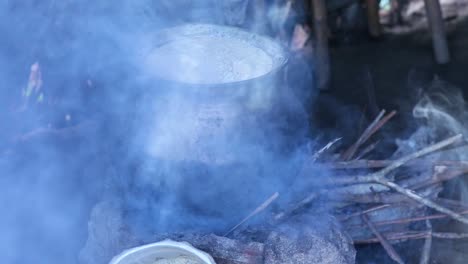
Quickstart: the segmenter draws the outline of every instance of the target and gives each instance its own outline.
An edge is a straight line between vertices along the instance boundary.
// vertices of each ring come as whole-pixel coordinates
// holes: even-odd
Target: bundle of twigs
[[[365,145],[367,141],[395,115],[395,110],[387,114],[382,110],[356,141],[356,142],[339,154],[333,153],[334,145],[341,139],[335,139],[313,154],[311,160],[304,166],[309,169],[314,167],[331,170],[340,171],[329,176],[320,178],[314,191],[308,194],[301,200],[292,204],[283,211],[274,216],[273,223],[278,223],[295,214],[299,213],[319,198],[333,199],[339,196],[340,207],[336,211],[336,216],[351,235],[355,244],[380,243],[392,259],[399,263],[403,263],[402,259],[393,247],[392,243],[413,239],[426,239],[421,257],[421,263],[429,263],[432,238],[455,239],[468,238],[468,234],[433,232],[430,220],[436,219],[449,218],[468,225],[468,207],[458,201],[438,198],[438,194],[442,189],[442,183],[468,173],[468,161],[444,160],[425,160],[421,157],[464,143],[463,135],[456,135],[395,160],[364,160],[360,158],[375,149],[376,143]],[[422,172],[403,178],[394,176],[405,167],[415,168]],[[277,192],[245,219],[241,223],[263,210],[278,197]],[[409,223],[426,222],[424,230],[411,230]],[[310,177],[311,170],[303,169],[300,177]],[[368,172],[364,174],[354,173],[365,171]]]
[[[422,157],[463,142],[463,135],[456,135],[396,160],[362,160],[361,157],[375,149],[376,144],[364,144],[395,115],[395,111],[385,115],[385,111],[381,111],[377,117],[354,143],[339,155],[330,155],[329,151],[338,140],[332,141],[313,155],[313,164],[308,166],[325,167],[329,169],[344,172],[333,174],[338,176],[327,177],[320,180],[321,188],[309,194],[302,200],[294,204],[290,208],[275,216],[275,221],[281,221],[291,215],[296,213],[320,197],[324,197],[332,199],[338,197],[342,205],[336,212],[337,217],[352,236],[355,244],[374,243],[381,243],[391,258],[398,263],[403,263],[402,259],[395,250],[389,241],[396,242],[412,239],[427,239],[421,258],[421,263],[428,263],[431,242],[432,237],[450,239],[468,238],[468,234],[444,233],[432,232],[431,219],[451,218],[464,224],[468,224],[468,208],[458,201],[443,199],[437,197],[442,188],[442,183],[468,173],[468,161],[423,161]],[[397,170],[404,167],[409,167],[421,172],[402,179],[395,176]],[[425,222],[426,229],[420,230],[411,230],[409,223]],[[318,162],[322,156],[340,157],[332,161]],[[362,175],[353,175],[356,171],[360,172],[364,170],[370,173]],[[352,186],[361,186],[360,191],[356,193],[357,187]],[[376,191],[377,186],[385,187]],[[431,210],[426,209],[431,209],[437,214],[431,214]],[[363,188],[368,190],[363,192]]]

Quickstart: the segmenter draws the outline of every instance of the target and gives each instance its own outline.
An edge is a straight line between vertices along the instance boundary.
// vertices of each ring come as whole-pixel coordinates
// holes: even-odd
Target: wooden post
[[[254,19],[256,27],[255,30],[256,32],[265,33],[267,21],[267,7],[265,1],[266,0],[255,0],[253,3],[253,9]]]
[[[379,1],[377,0],[366,0],[367,9],[368,23],[368,27],[370,35],[375,38],[380,37],[381,33],[381,29],[379,11]]]
[[[432,34],[434,52],[437,63],[442,64],[448,63],[450,60],[450,56],[446,36],[443,17],[439,0],[424,0],[425,4],[427,17]]]
[[[324,90],[328,89],[330,78],[330,63],[328,41],[327,11],[324,0],[312,0],[312,4],[314,20],[315,38],[315,59],[317,84],[319,89]]]

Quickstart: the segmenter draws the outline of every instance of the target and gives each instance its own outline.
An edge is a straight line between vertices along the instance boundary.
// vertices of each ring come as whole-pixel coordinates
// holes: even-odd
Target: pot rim
[[[196,256],[200,260],[204,262],[204,264],[216,264],[212,257],[207,253],[196,248],[186,242],[178,242],[170,240],[165,240],[158,242],[144,245],[137,247],[131,248],[124,251],[112,259],[109,264],[125,264],[125,259],[130,256],[136,253],[143,251],[161,248],[173,248],[187,253],[187,255]]]
[[[201,88],[219,87],[220,88],[231,87],[236,87],[240,85],[248,84],[266,79],[274,76],[283,69],[288,62],[290,55],[287,48],[283,44],[268,36],[250,32],[244,29],[230,26],[200,23],[188,23],[186,24],[170,27],[163,29],[155,33],[153,41],[154,45],[150,49],[146,51],[144,56],[147,57],[152,51],[165,44],[184,37],[196,36],[214,33],[231,37],[239,37],[240,39],[249,40],[249,43],[263,50],[274,59],[275,62],[270,71],[262,75],[248,79],[230,82],[212,83],[204,83],[188,82],[177,80],[165,79],[160,76],[155,77],[155,78],[165,82],[186,86]],[[269,52],[264,48],[268,47],[274,50],[273,52]],[[279,54],[271,54],[274,52]]]

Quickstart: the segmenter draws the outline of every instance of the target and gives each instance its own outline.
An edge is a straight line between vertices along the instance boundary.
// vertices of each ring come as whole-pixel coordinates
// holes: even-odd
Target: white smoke
[[[242,167],[236,164],[216,170],[204,169],[187,163],[176,166],[151,161],[143,150],[150,144],[161,148],[178,139],[171,134],[171,130],[190,132],[195,128],[182,124],[190,116],[174,117],[172,110],[183,104],[185,99],[173,97],[169,107],[158,113],[167,117],[157,120],[146,111],[144,101],[151,105],[151,98],[159,98],[162,89],[141,71],[141,63],[135,55],[150,44],[154,32],[165,27],[192,22],[205,22],[234,25],[246,24],[246,0],[167,1],[0,1],[0,75],[2,88],[0,92],[1,111],[0,158],[1,183],[0,204],[3,212],[0,221],[0,251],[3,263],[77,263],[78,252],[84,245],[87,238],[87,224],[92,208],[98,201],[109,199],[120,204],[111,208],[120,208],[134,225],[156,229],[181,227],[188,223],[206,228],[221,227],[228,224],[225,220],[235,221],[275,191],[287,188],[288,177],[307,154],[293,150],[289,156],[279,152],[279,142],[285,142],[278,130],[295,130],[292,122],[301,123],[303,115],[295,121],[278,111],[273,118],[282,122],[269,123],[271,117],[264,117],[262,130],[257,130],[254,119],[231,138],[224,137],[221,143],[235,145],[235,153],[250,161],[251,166]],[[44,92],[52,107],[33,109],[24,113],[11,115],[21,97],[21,90],[27,85],[29,69],[37,60],[41,66]],[[205,204],[211,208],[219,208],[219,204],[233,207],[224,214],[207,220],[186,212],[176,194],[187,194],[184,201],[189,204],[191,196],[198,198],[197,204]],[[164,127],[159,139],[149,143],[146,136],[153,127]],[[210,179],[207,175],[221,174],[227,171],[232,172],[232,177]],[[167,157],[181,153],[180,149],[169,149]],[[82,131],[81,123],[93,123]],[[77,126],[70,127],[67,120],[73,120]],[[14,141],[15,134],[26,140]],[[290,99],[282,103],[296,105]],[[221,151],[227,151],[229,146],[222,146]],[[253,143],[238,146],[237,142]],[[92,215],[99,214],[100,210],[94,210]],[[209,196],[217,191],[217,197]],[[24,133],[33,137],[22,137]]]
[[[465,101],[462,93],[460,89],[436,77],[435,77],[431,84],[424,91],[420,91],[420,99],[413,109],[413,116],[418,128],[407,140],[397,140],[397,144],[399,148],[396,155],[403,153],[409,153],[419,148],[423,147],[454,134],[462,134],[466,135],[467,129],[468,115]],[[456,152],[460,159],[465,159],[465,154],[460,152]]]
[[[398,148],[393,157],[397,157],[414,152],[424,147],[456,134],[468,135],[468,108],[461,89],[449,83],[442,80],[436,76],[427,88],[419,92],[420,99],[413,109],[413,116],[417,129],[409,138],[395,140]],[[468,159],[468,150],[465,146],[460,148],[451,149],[432,154],[427,157],[428,160],[454,160],[456,161]],[[457,196],[461,196],[461,200],[465,202],[468,201],[468,187],[465,180],[458,179],[454,182],[450,182],[447,186],[450,193]]]

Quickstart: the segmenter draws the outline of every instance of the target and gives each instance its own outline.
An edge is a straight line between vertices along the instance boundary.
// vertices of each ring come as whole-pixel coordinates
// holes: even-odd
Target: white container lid
[[[160,242],[145,245],[129,249],[123,252],[111,260],[110,264],[152,264],[156,261],[167,258],[175,258],[181,256],[186,256],[204,264],[216,264],[212,257],[208,254],[195,248],[186,242],[177,242],[169,240],[165,240]]]

